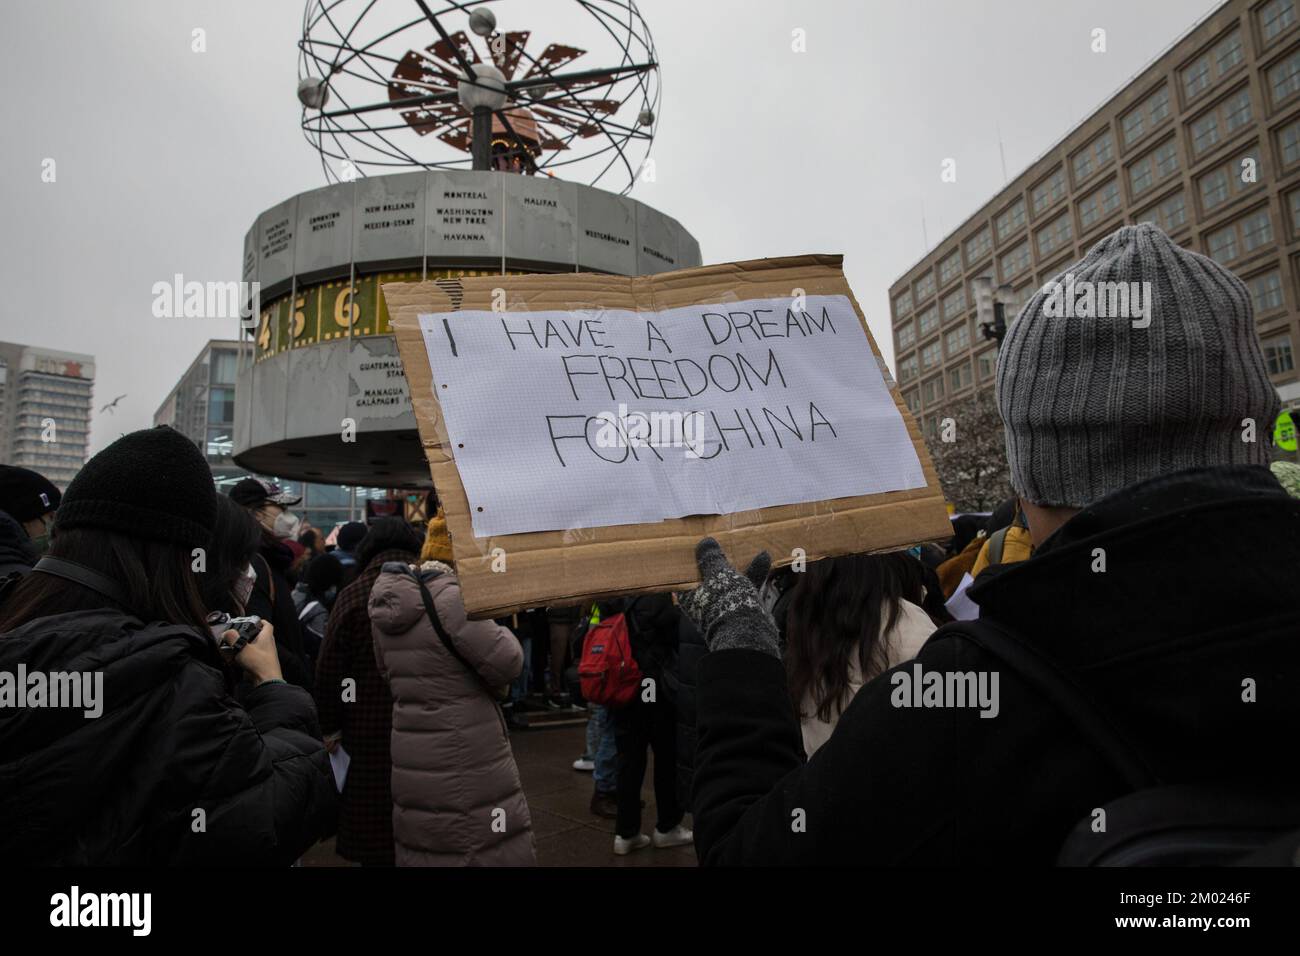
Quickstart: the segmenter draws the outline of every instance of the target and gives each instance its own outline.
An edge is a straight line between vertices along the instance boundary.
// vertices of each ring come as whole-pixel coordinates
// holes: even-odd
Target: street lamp
[[[1014,291],[1009,284],[1003,284],[994,291],[992,278],[988,276],[981,276],[972,281],[976,297],[977,321],[986,340],[995,340],[1000,347],[1007,331],[1007,324],[1005,314],[1005,305],[1013,299]],[[991,319],[985,318],[991,315]]]

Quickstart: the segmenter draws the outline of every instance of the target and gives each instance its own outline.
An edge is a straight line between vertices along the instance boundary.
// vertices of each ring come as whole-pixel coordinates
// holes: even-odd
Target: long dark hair
[[[796,709],[803,708],[805,699],[810,699],[817,719],[828,721],[843,710],[850,700],[851,663],[855,661],[863,683],[885,670],[888,652],[881,639],[897,624],[901,614],[900,600],[923,603],[924,587],[921,563],[904,551],[889,554],[855,555],[825,559],[809,565],[799,577],[790,599],[786,625],[787,643],[786,664],[788,684]]]
[[[125,534],[93,528],[76,528],[55,532],[48,555],[80,564],[113,579],[122,589],[129,606],[121,607],[109,598],[72,581],[33,569],[13,589],[0,608],[0,634],[36,619],[68,612],[106,608],[123,610],[147,622],[157,621],[192,626],[206,632],[206,610],[193,569],[193,549],[186,545],[129,536]]]
[[[387,516],[375,520],[357,549],[358,568],[365,569],[377,555],[385,551],[396,550],[418,555],[422,548],[424,536],[401,517],[395,516]]]
[[[198,575],[200,592],[207,610],[235,613],[234,588],[239,578],[258,550],[262,540],[261,527],[248,510],[223,495],[218,495],[214,525],[206,552],[206,569]]]

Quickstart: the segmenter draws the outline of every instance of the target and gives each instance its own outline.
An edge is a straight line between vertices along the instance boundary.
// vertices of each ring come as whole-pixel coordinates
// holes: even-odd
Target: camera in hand
[[[234,616],[222,611],[216,611],[209,614],[206,621],[215,640],[221,645],[221,639],[224,633],[232,630],[236,632],[237,638],[233,645],[226,645],[234,649],[239,649],[256,639],[262,627],[262,619],[256,615],[242,616]]]

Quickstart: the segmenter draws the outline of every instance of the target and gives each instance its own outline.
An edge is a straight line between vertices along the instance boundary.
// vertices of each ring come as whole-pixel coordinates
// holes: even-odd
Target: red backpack
[[[612,708],[619,708],[630,704],[639,690],[641,673],[632,653],[628,624],[624,613],[618,613],[591,625],[584,639],[582,653],[578,668],[582,696],[589,702]]]

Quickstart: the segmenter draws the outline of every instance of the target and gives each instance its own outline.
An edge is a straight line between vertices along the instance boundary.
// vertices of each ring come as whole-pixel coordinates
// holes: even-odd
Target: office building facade
[[[1154,222],[1183,246],[1211,257],[1241,277],[1250,290],[1268,368],[1286,408],[1300,408],[1300,381],[1295,358],[1300,314],[1300,0],[1230,0],[1201,21],[1123,89],[1030,166],[893,284],[890,291],[896,378],[928,441],[935,439],[942,419],[980,392],[993,389],[998,345],[980,330],[975,291],[981,276],[1011,291],[1004,300],[1008,322],[1037,290],[1104,236],[1125,223]]]
[[[40,472],[63,491],[87,459],[95,368],[93,356],[11,343],[0,343],[0,461]]]

